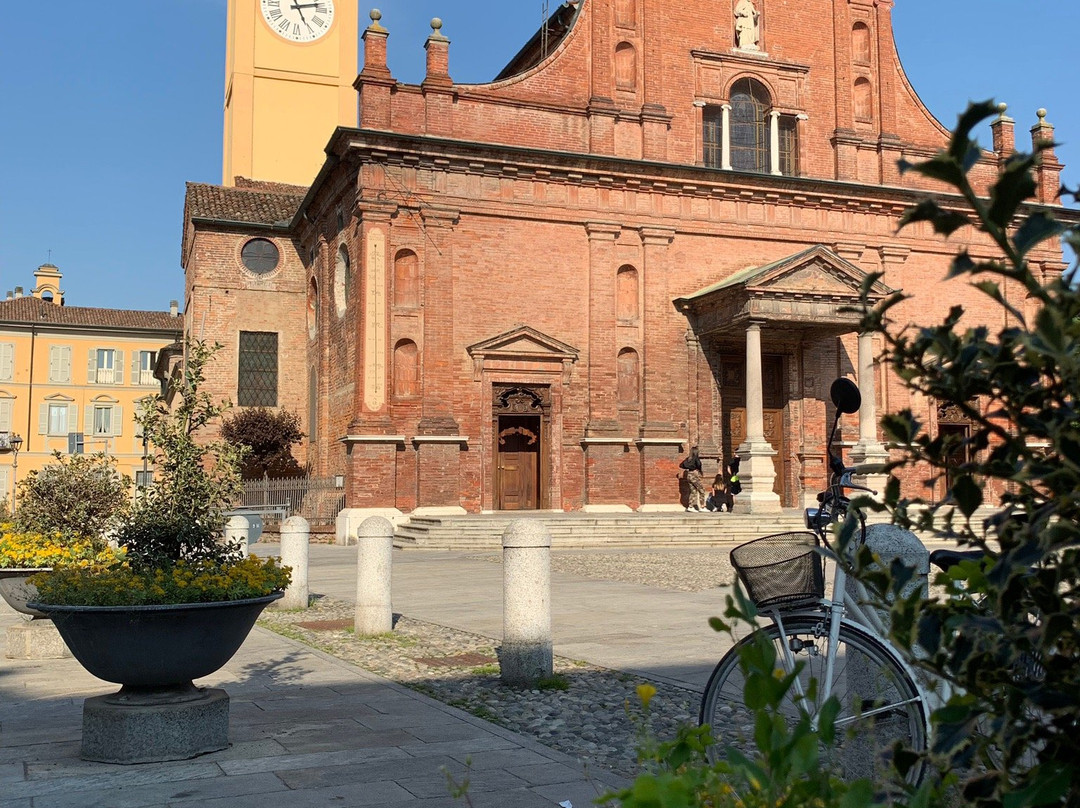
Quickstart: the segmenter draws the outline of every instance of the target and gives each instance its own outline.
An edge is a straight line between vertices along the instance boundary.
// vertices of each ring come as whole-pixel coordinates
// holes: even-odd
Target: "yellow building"
[[[134,417],[143,400],[161,390],[153,372],[160,350],[181,339],[182,321],[174,304],[172,312],[160,312],[71,307],[64,305],[60,271],[47,263],[34,272],[35,288],[26,295],[19,286],[0,303],[0,502],[11,497],[15,479],[47,464],[55,451],[105,452],[117,458],[119,470],[139,482],[152,478],[152,466],[144,476],[144,445]],[[17,453],[9,450],[15,435],[22,439]]]
[[[233,185],[237,176],[309,186],[326,159],[324,148],[336,126],[357,126],[357,96],[353,86],[358,66],[358,4],[353,0],[324,0],[296,5],[278,0],[229,0],[226,63],[223,185]]]

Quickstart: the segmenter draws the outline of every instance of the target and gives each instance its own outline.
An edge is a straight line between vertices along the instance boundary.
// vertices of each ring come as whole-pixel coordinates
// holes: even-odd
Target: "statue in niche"
[[[739,0],[735,7],[735,25],[736,45],[739,49],[748,50],[759,50],[759,15],[752,0]]]

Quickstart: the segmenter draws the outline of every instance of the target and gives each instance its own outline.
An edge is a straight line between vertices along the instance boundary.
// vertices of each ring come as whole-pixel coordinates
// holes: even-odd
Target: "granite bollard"
[[[357,584],[354,629],[357,636],[368,636],[390,632],[393,628],[391,592],[393,537],[394,527],[388,519],[376,515],[365,519],[357,530]]]
[[[545,525],[539,520],[520,519],[509,524],[502,537],[504,582],[504,612],[503,641],[499,656],[502,682],[512,686],[526,687],[535,685],[539,680],[551,677],[553,672],[553,655],[551,633],[550,561],[551,537]]]
[[[249,551],[249,532],[250,526],[249,521],[245,516],[239,515],[234,515],[228,519],[225,527],[224,536],[224,542],[227,547],[235,547],[242,552],[242,557],[246,558]]]
[[[277,609],[306,609],[309,604],[308,565],[310,530],[310,525],[307,520],[299,516],[288,517],[282,524],[280,532],[281,564],[291,568],[291,581],[283,596],[275,605]]]

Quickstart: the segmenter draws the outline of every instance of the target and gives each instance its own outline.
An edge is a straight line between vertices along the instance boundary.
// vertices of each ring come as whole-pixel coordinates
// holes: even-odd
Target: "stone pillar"
[[[1015,152],[1015,120],[1006,115],[1007,107],[1005,103],[998,104],[999,115],[991,124],[993,148],[999,171],[1003,171],[1007,161]]]
[[[861,397],[861,405],[859,415],[859,439],[848,455],[855,466],[884,464],[889,458],[888,452],[877,437],[876,392],[873,333],[866,332],[858,335],[858,384]],[[883,473],[870,473],[860,476],[856,482],[883,493],[888,476]]]
[[[366,518],[361,524],[358,533],[357,583],[354,628],[356,636],[368,636],[392,632],[393,622],[391,591],[393,535],[394,529],[389,520],[378,516]]]
[[[780,114],[778,111],[773,110],[768,113],[769,118],[770,140],[770,172],[774,175],[781,175],[780,162],[779,120]]]
[[[551,536],[541,520],[518,519],[510,523],[503,534],[504,604],[503,642],[499,655],[502,681],[510,686],[525,687],[533,686],[541,679],[550,677],[553,672],[553,655],[551,634],[550,561]]]
[[[732,108],[730,104],[721,104],[722,122],[721,145],[721,166],[723,170],[732,170],[731,157],[730,124],[731,112]]]
[[[235,515],[230,517],[226,525],[224,533],[224,541],[227,547],[236,547],[241,553],[243,558],[247,557],[249,550],[248,545],[249,539],[248,537],[250,525],[248,520],[245,516],[239,515]]]
[[[1046,120],[1047,112],[1046,108],[1039,108],[1037,112],[1038,123],[1031,130],[1032,151],[1039,153],[1040,159],[1035,169],[1035,175],[1037,183],[1037,201],[1046,204],[1060,204],[1058,196],[1062,166],[1056,155],[1053,145],[1054,141],[1054,126]]]
[[[622,226],[614,222],[587,222],[585,226],[589,245],[589,278],[588,409],[587,435],[591,437],[604,437],[620,434],[617,405],[617,371],[616,308],[618,265],[615,244],[621,235]],[[640,296],[642,272],[638,269],[639,291]]]
[[[735,499],[735,508],[742,513],[777,513],[781,511],[779,496],[773,491],[776,474],[773,459],[778,452],[764,439],[764,419],[762,369],[761,323],[752,321],[747,328],[746,339],[746,406],[747,430],[745,442],[738,447],[737,452],[741,459],[740,472],[742,491]]]
[[[363,67],[354,84],[359,96],[359,125],[366,128],[389,129],[391,118],[391,92],[396,83],[387,65],[387,45],[388,31],[380,25],[381,12],[373,10],[370,15],[372,23],[365,31],[362,37],[364,44],[364,62]]]
[[[294,516],[285,520],[281,526],[280,550],[281,554],[281,565],[291,567],[291,581],[282,598],[273,604],[277,609],[307,609],[309,602],[308,575],[308,557],[310,533],[310,526],[307,520],[299,516]]]

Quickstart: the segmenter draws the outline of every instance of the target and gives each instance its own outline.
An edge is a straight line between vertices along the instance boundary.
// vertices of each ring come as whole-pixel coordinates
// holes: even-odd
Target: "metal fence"
[[[345,504],[345,494],[341,477],[317,478],[305,477],[253,480],[246,480],[238,507],[259,509],[269,519],[281,514],[302,516],[312,524],[332,524]]]

